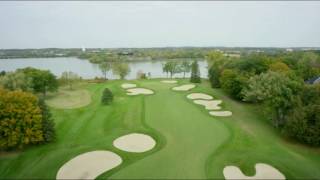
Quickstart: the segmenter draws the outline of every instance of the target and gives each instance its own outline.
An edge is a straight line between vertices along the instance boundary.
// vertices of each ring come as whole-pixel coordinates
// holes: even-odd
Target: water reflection
[[[80,76],[85,79],[89,79],[97,77],[104,78],[104,73],[101,72],[101,70],[97,64],[93,64],[86,60],[82,60],[77,58],[69,57],[71,58],[39,58],[17,59],[0,59],[0,71],[4,70],[7,71],[13,71],[19,68],[32,67],[42,69],[49,70],[59,77],[65,71],[71,71],[76,73]],[[126,79],[136,79],[137,73],[140,71],[147,74],[150,74],[151,78],[166,77],[166,73],[162,72],[162,64],[166,61],[145,61],[143,62],[133,62],[127,63],[130,71],[126,77]],[[198,61],[200,69],[201,77],[207,78],[207,65],[206,61]],[[112,68],[106,72],[107,79],[119,79],[119,75],[112,71]],[[172,77],[183,77],[183,73],[177,73]],[[186,77],[190,77],[190,73],[186,73]]]

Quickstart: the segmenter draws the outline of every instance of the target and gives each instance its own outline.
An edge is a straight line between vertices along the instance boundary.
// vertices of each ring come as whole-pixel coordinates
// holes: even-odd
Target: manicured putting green
[[[59,89],[57,93],[54,97],[50,97],[52,98],[46,100],[46,102],[49,106],[60,109],[72,109],[77,108],[84,107],[90,104],[91,100],[91,97],[90,92],[84,89],[69,90],[65,90]]]

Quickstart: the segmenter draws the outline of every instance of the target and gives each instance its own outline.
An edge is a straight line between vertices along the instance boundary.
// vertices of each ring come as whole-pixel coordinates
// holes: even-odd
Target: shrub
[[[111,91],[107,88],[105,88],[103,92],[101,100],[102,104],[106,105],[110,104],[113,100],[113,95]]]

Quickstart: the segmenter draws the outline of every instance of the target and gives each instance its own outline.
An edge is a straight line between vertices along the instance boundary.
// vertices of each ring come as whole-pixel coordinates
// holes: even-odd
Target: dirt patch
[[[127,89],[127,95],[138,95],[142,94],[147,95],[154,94],[154,92],[152,90],[144,88],[133,88],[131,89]]]
[[[119,149],[129,152],[144,152],[152,149],[156,144],[155,140],[151,137],[148,135],[136,133],[132,133],[132,134],[125,135],[120,137],[115,140],[114,139],[113,145]]]
[[[116,167],[122,163],[122,160],[120,156],[110,151],[92,151],[77,156],[66,163],[60,168],[57,174],[56,179],[94,179],[103,173]]]
[[[267,164],[262,163],[258,163],[255,165],[256,173],[254,176],[245,176],[239,168],[235,166],[226,166],[223,171],[223,172],[225,179],[267,179],[276,179],[280,180],[285,179],[285,176],[279,171],[275,168]]]
[[[193,84],[185,84],[187,85],[183,85],[172,88],[173,90],[178,91],[187,91],[195,87],[195,85]]]
[[[197,99],[212,100],[213,98],[213,97],[207,94],[201,93],[192,93],[186,96],[188,97],[186,98],[190,99],[195,100],[193,99]]]
[[[205,109],[210,110],[219,110],[222,108],[218,105],[222,103],[222,101],[220,100],[195,100],[193,101],[196,105],[197,104],[205,106]]]

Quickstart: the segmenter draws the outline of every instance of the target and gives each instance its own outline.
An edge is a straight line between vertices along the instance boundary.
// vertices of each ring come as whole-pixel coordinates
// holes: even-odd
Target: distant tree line
[[[252,54],[236,59],[224,56],[218,52],[212,52],[208,54],[207,59],[209,66],[209,80],[213,88],[221,88],[232,97],[235,99],[252,103],[262,104],[264,110],[275,127],[281,130],[283,134],[287,135],[307,144],[320,146],[320,84],[309,84],[305,82],[309,79],[320,76],[320,56],[312,52],[302,52],[280,53],[273,55],[267,55],[262,53]]]

